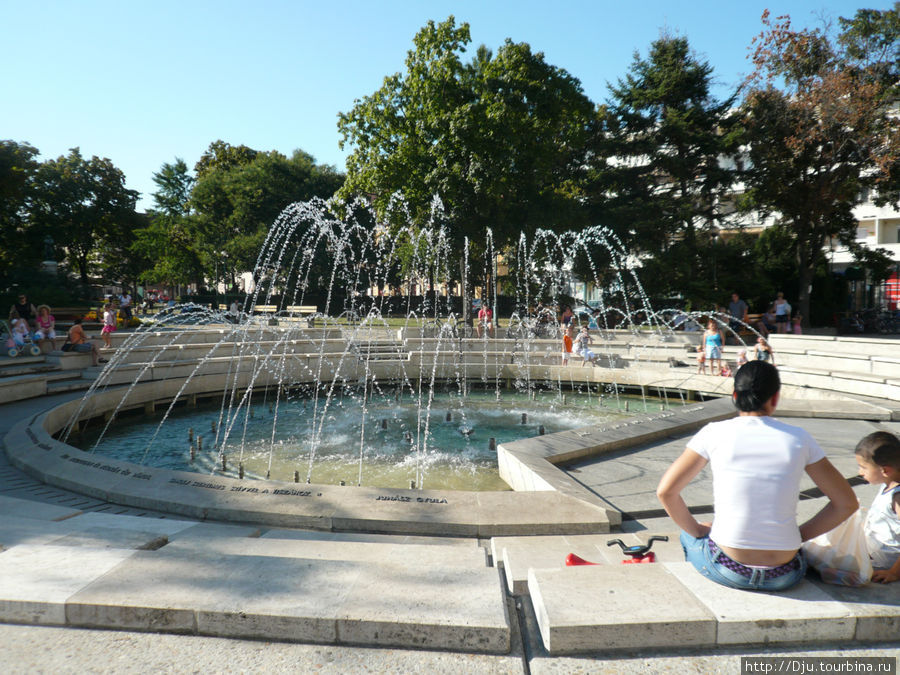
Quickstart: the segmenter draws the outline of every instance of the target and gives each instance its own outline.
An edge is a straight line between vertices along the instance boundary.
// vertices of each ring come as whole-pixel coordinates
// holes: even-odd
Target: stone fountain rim
[[[53,436],[81,405],[80,419],[97,416],[116,407],[122,396],[121,387],[97,392],[88,398],[65,402],[16,425],[3,440],[12,464],[43,482],[106,501],[203,520],[210,519],[316,529],[481,537],[507,535],[607,532],[621,524],[621,514],[554,465],[560,459],[545,449],[558,439],[570,455],[572,440],[585,429],[542,436],[535,447],[533,439],[497,446],[502,475],[514,491],[476,492],[440,490],[412,490],[350,486],[310,485],[268,480],[241,481],[235,478],[145,467],[114,459],[100,458],[56,440]],[[163,399],[165,391],[181,381],[138,382],[131,388],[129,404],[132,408]],[[215,395],[221,390],[208,386],[211,376],[198,376],[191,381],[183,395]],[[690,423],[693,428],[713,419],[708,404],[701,404]],[[582,452],[604,452],[610,449],[597,448],[597,438],[584,436]],[[660,414],[656,423],[672,432],[672,423]],[[512,466],[516,477],[511,480],[503,476]],[[636,443],[647,434],[629,434]],[[522,476],[534,476],[538,479],[523,482]],[[634,424],[631,431],[644,427]]]

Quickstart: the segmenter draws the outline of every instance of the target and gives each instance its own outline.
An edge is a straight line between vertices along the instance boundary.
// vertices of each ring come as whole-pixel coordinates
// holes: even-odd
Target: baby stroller
[[[5,342],[6,352],[9,357],[15,357],[27,351],[30,355],[35,356],[41,355],[41,348],[34,342],[32,333],[28,330],[23,336],[24,343],[21,347],[16,344],[13,338],[12,326],[8,322],[0,320],[0,328],[5,334]]]

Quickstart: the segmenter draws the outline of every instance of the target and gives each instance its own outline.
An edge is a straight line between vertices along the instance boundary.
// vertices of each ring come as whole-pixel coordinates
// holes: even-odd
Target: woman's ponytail
[[[756,412],[761,410],[764,406],[780,389],[781,384],[777,369],[769,362],[754,360],[745,364],[737,371],[734,381],[734,404],[741,412]]]

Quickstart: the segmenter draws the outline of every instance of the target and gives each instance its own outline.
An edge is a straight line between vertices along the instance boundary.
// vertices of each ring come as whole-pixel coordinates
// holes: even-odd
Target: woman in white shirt
[[[718,583],[735,588],[774,591],[791,587],[804,577],[807,565],[799,548],[802,542],[835,528],[857,509],[858,503],[850,487],[808,432],[772,418],[780,396],[780,381],[776,367],[766,361],[751,361],[740,368],[735,377],[733,400],[740,413],[735,418],[706,425],[688,443],[686,451],[665,471],[656,493],[668,514],[682,530],[681,541],[686,557],[703,575]],[[690,512],[680,493],[708,463],[713,474],[714,522],[699,523]],[[830,500],[814,517],[798,526],[796,516],[800,482],[804,471]]]

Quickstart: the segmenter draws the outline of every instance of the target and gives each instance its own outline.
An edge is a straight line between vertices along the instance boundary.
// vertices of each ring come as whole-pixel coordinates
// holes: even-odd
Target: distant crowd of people
[[[9,335],[7,339],[7,347],[21,350],[30,344],[39,346],[43,343],[49,343],[52,350],[56,350],[86,353],[91,354],[93,366],[109,361],[101,357],[99,345],[84,331],[83,318],[77,316],[65,334],[65,339],[62,344],[58,344],[59,335],[56,329],[56,318],[47,304],[32,305],[25,293],[20,293],[11,306],[8,315]],[[119,312],[126,325],[133,317],[133,300],[131,294],[126,290],[119,295],[109,297],[103,306],[102,311],[100,337],[105,348],[112,348],[111,334],[118,328]]]

